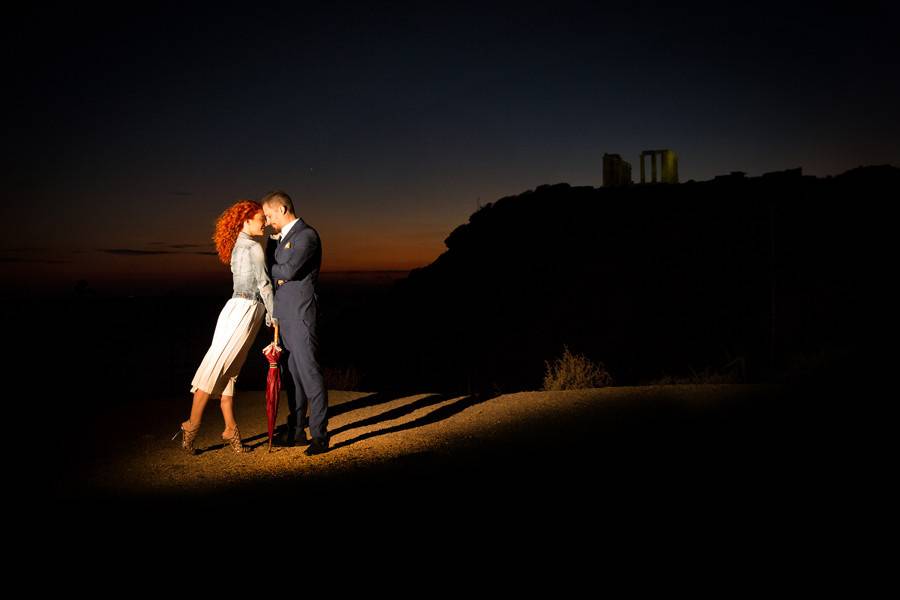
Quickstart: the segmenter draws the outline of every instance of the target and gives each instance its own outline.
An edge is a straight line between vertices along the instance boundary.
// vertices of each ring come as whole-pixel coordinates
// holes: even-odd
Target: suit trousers
[[[285,388],[289,407],[288,426],[299,436],[307,422],[306,415],[308,411],[308,423],[311,437],[320,440],[327,440],[327,392],[319,359],[318,340],[314,324],[311,326],[299,319],[279,319],[282,342],[287,354],[286,361],[291,380]]]

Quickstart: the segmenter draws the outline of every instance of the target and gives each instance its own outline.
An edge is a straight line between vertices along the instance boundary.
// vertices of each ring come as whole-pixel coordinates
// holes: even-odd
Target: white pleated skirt
[[[192,381],[191,393],[199,389],[208,393],[213,397],[224,395],[233,396],[236,379],[265,317],[265,307],[263,303],[243,298],[231,298],[225,305],[219,315],[212,342]]]

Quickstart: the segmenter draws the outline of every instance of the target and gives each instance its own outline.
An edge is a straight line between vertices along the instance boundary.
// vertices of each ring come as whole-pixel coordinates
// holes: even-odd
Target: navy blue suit
[[[327,441],[327,393],[319,360],[317,329],[317,314],[318,306],[317,283],[322,253],[318,233],[299,218],[274,249],[271,270],[271,278],[275,288],[274,315],[278,320],[288,368],[292,381],[285,386],[289,407],[288,426],[296,436],[300,436],[306,423],[307,408],[309,413],[308,422],[311,436],[318,440]]]

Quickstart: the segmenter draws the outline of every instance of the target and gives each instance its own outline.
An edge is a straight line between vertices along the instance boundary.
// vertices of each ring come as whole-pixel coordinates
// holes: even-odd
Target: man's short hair
[[[273,204],[277,206],[283,206],[287,208],[287,212],[293,215],[296,215],[291,197],[285,192],[280,190],[276,190],[268,193],[262,198],[261,203],[262,205]]]

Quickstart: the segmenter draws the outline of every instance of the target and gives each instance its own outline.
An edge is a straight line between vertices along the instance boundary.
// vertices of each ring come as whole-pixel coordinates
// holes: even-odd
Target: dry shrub
[[[547,361],[544,379],[544,390],[549,391],[606,387],[613,384],[613,378],[607,371],[603,363],[591,361],[583,355],[573,353],[565,346],[563,355],[551,363]]]
[[[338,368],[330,368],[326,367],[323,374],[326,388],[330,390],[353,391],[358,390],[360,379],[358,371],[354,367]]]

